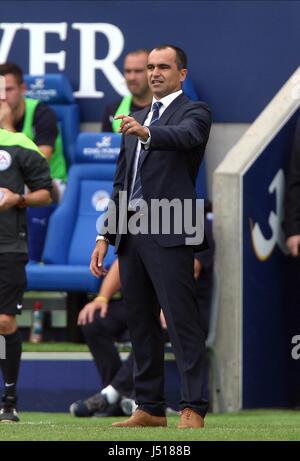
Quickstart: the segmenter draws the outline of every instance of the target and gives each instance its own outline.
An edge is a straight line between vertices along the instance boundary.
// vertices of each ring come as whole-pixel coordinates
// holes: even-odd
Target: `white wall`
[[[213,124],[211,131],[209,140],[206,151],[206,157],[207,177],[208,183],[209,197],[212,198],[212,175],[214,170],[221,162],[225,157],[228,152],[242,136],[249,126],[249,124],[230,124]]]

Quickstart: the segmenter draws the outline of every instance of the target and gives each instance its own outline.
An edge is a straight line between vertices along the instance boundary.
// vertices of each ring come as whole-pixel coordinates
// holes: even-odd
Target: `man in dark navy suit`
[[[181,412],[179,428],[202,428],[208,404],[203,398],[203,387],[205,335],[197,308],[196,289],[193,273],[194,251],[200,249],[203,238],[198,231],[192,240],[188,229],[194,227],[196,198],[195,183],[208,138],[211,124],[210,110],[205,103],[191,101],[182,93],[181,85],[187,75],[187,61],[184,51],[172,45],[165,45],[151,50],[147,64],[149,85],[153,94],[152,106],[131,116],[119,115],[123,137],[115,178],[112,200],[116,208],[117,229],[113,231],[103,227],[96,240],[96,247],[91,258],[91,272],[98,277],[105,274],[103,263],[109,244],[114,244],[119,257],[120,273],[128,324],[136,363],[135,376],[135,386],[137,410],[127,421],[112,424],[121,427],[166,426],[163,371],[164,367],[164,344],[159,319],[159,306],[162,306],[181,378]],[[169,220],[169,231],[165,232],[162,224],[156,225],[157,214],[152,205],[155,201],[165,199],[186,208],[180,221],[175,213],[162,211],[162,221]],[[129,221],[148,223],[144,215],[151,223],[148,234],[143,230],[139,233],[124,231],[124,225]],[[177,225],[189,219],[189,226],[184,225],[179,233]]]

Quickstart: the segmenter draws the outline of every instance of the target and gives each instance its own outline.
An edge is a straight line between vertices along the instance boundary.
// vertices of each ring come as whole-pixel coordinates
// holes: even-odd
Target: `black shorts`
[[[0,314],[7,314],[12,315],[21,314],[22,310],[22,300],[27,281],[26,276],[25,266],[28,260],[27,254],[21,253],[0,253]]]

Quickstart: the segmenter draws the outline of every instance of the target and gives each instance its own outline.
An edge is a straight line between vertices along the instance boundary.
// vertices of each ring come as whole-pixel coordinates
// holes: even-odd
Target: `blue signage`
[[[201,98],[211,106],[214,122],[252,122],[299,65],[299,56],[297,44],[300,40],[299,18],[300,14],[300,3],[291,1],[280,2],[274,1],[224,1],[220,2],[202,1],[46,1],[1,1],[0,46],[0,62],[13,61],[19,63],[26,73],[41,75],[47,73],[64,72],[69,78],[81,110],[81,121],[100,121],[105,107],[126,93],[122,72],[123,59],[127,52],[139,48],[152,48],[162,43],[172,43],[181,47],[186,51],[189,61],[189,73]]]
[[[295,117],[293,117],[281,130],[246,173],[243,178],[243,351],[243,408],[268,407],[282,407],[295,406],[299,401],[300,377],[300,360],[295,360],[292,355],[293,346],[292,341],[295,335],[300,333],[300,317],[299,313],[300,291],[300,265],[290,257],[284,244],[285,238],[283,230],[283,201],[285,185],[285,177],[295,129]]]

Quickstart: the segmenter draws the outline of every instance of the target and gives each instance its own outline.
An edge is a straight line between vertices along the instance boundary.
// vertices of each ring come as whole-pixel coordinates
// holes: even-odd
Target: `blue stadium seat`
[[[79,132],[79,109],[75,101],[70,83],[64,74],[46,74],[41,76],[33,75],[25,75],[24,78],[27,87],[26,96],[46,103],[55,111],[60,132],[62,136],[64,151],[64,155],[68,166],[73,163],[74,158],[75,142]],[[44,246],[48,222],[50,216],[56,207],[52,205],[47,207],[28,209],[27,216],[27,220],[29,232],[29,258],[33,261],[40,261]]]
[[[74,162],[75,144],[80,129],[79,108],[75,101],[72,88],[68,79],[64,74],[46,74],[44,75],[25,75],[24,78],[27,87],[26,96],[34,99],[38,99],[51,107],[55,111],[62,136],[64,149],[64,153],[68,167]]]
[[[96,221],[104,208],[112,191],[116,160],[119,152],[121,135],[112,133],[81,133],[78,137],[76,144],[75,162],[70,168],[67,188],[61,204],[57,208],[50,218],[43,256],[43,264],[27,264],[28,290],[35,290],[88,291],[97,292],[100,282],[90,274],[89,267],[91,253],[94,247],[96,231]],[[207,197],[205,164],[203,161],[197,180],[197,188],[198,196],[202,198]],[[115,257],[111,246],[105,262],[109,268]]]
[[[89,271],[90,257],[95,244],[96,228],[97,219],[105,208],[112,191],[115,168],[115,162],[120,148],[120,135],[109,133],[81,133],[78,138],[76,145],[75,160],[69,171],[68,185],[62,201],[50,218],[43,256],[43,264],[27,264],[28,290],[34,290],[86,292],[97,292],[100,282]],[[113,247],[110,247],[106,260],[106,266],[109,267],[115,258]]]
[[[44,247],[48,224],[49,219],[51,215],[56,208],[57,204],[50,204],[52,205],[35,208],[29,208],[25,211],[27,211],[28,242],[28,249],[29,257],[30,261],[35,262],[41,261],[41,259]]]
[[[120,148],[121,136],[120,134],[112,133],[108,132],[108,133],[85,132],[80,134],[77,139],[76,145],[77,157],[77,161],[84,163],[93,163],[97,162],[106,163],[116,163],[119,154]]]

